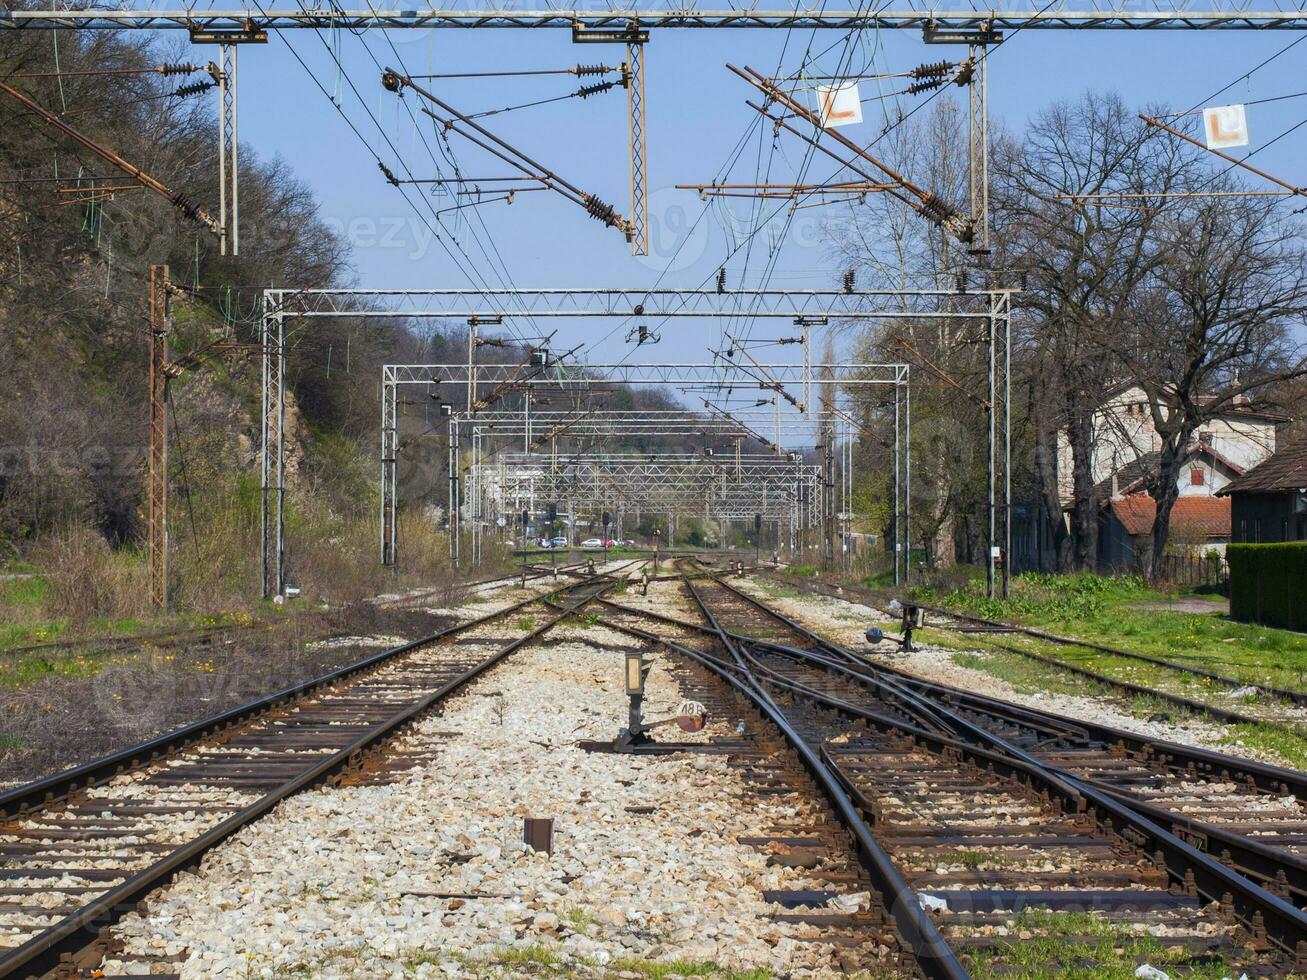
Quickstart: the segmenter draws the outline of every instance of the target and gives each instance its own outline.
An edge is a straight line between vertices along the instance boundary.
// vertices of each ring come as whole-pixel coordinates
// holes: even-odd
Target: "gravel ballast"
[[[722,755],[626,756],[582,751],[578,739],[610,740],[625,719],[627,703],[622,687],[623,636],[593,625],[555,630],[547,642],[516,655],[421,723],[400,748],[430,760],[381,784],[317,790],[295,797],[209,855],[201,866],[152,898],[145,916],[133,913],[115,930],[127,946],[105,973],[178,971],[185,977],[527,976],[554,969],[556,975],[645,976],[654,973],[653,961],[705,964],[798,977],[841,975],[837,951],[810,925],[771,918],[783,909],[763,901],[762,890],[824,887],[805,870],[769,865],[767,852],[736,841],[815,819],[814,804],[796,795],[754,796]],[[656,666],[648,680],[646,718],[673,715],[682,693],[667,671]],[[521,842],[524,816],[554,819],[554,854],[534,853]],[[870,896],[851,890],[830,911],[852,912],[866,906]],[[698,739],[734,732],[736,718],[714,718]]]

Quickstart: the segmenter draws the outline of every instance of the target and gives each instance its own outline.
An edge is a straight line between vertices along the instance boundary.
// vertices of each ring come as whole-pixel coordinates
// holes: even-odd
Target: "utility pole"
[[[150,319],[149,388],[149,443],[147,499],[147,556],[150,605],[157,610],[166,611],[168,603],[167,568],[168,540],[167,525],[168,503],[168,462],[167,395],[170,371],[168,342],[171,318],[169,275],[168,267],[155,265],[150,270],[149,315]]]

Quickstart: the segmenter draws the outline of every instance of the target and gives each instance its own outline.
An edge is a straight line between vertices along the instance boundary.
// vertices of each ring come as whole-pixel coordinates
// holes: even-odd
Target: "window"
[[[1202,468],[1198,466],[1193,466],[1190,471],[1191,486],[1199,487],[1204,485],[1204,472]]]

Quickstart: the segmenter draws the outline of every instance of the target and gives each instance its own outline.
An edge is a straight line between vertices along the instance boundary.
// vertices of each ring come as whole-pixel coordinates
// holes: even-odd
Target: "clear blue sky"
[[[671,185],[712,180],[752,121],[751,88],[725,70],[725,62],[792,72],[810,42],[814,51],[836,45],[820,67],[835,70],[843,36],[839,31],[726,30],[656,30],[647,49],[649,164],[654,245],[648,258],[633,258],[621,236],[549,192],[520,194],[512,205],[488,204],[453,227],[470,255],[485,267],[473,230],[496,247],[513,283],[520,286],[645,285],[696,286],[714,274],[728,247],[719,223],[706,215],[687,238],[703,208],[696,195]],[[359,285],[386,287],[471,286],[436,243],[416,212],[382,178],[373,159],[287,50],[288,38],[328,90],[340,89],[344,106],[374,148],[385,144],[313,31],[295,31],[241,53],[241,140],[263,155],[284,157],[319,196],[324,217],[349,235]],[[1299,36],[1290,32],[1134,32],[1026,30],[995,51],[990,62],[991,113],[1013,132],[1054,99],[1073,99],[1087,89],[1117,89],[1130,104],[1163,102],[1187,109]],[[572,100],[482,120],[484,125],[625,214],[629,208],[625,94],[616,90],[585,101]],[[390,38],[409,73],[561,68],[584,62],[620,63],[625,49],[617,45],[572,45],[567,30],[464,30],[368,32],[365,41],[383,65],[398,61],[386,40]],[[430,176],[435,168],[396,96],[384,91],[362,39],[343,32],[337,39],[345,69],[416,175]],[[822,208],[802,210],[784,240],[770,283],[776,286],[830,286],[841,273],[821,244]],[[572,76],[430,82],[443,99],[467,113],[571,92],[579,83]],[[1305,43],[1216,100],[1222,103],[1290,94],[1302,90]],[[878,70],[902,71],[923,62],[963,56],[963,48],[926,46],[916,31],[884,31],[864,44],[879,44]],[[661,345],[642,351],[638,359],[699,360],[716,340],[716,327],[695,319],[667,327]],[[1253,149],[1307,116],[1307,98],[1249,108]],[[1256,156],[1258,164],[1291,181],[1307,182],[1303,161],[1307,125]],[[758,236],[746,271],[739,255],[730,266],[730,283],[755,285],[768,263],[766,232]],[[504,165],[451,136],[466,174],[509,174]],[[793,180],[786,161],[801,162],[804,145],[783,133],[774,180]],[[567,343],[597,342],[609,328],[592,321],[567,326]],[[617,359],[631,353],[620,332],[590,351],[591,360]],[[753,180],[756,138],[728,180]],[[869,141],[881,120],[872,110],[867,124],[843,132]],[[831,170],[816,163],[809,177],[823,179]],[[503,283],[504,275],[485,272],[487,283]],[[435,198],[435,208],[449,207],[450,198]],[[746,215],[749,201],[735,202]]]

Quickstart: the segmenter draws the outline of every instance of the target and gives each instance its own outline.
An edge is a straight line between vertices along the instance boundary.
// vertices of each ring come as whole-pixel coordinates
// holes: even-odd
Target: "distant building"
[[[1262,543],[1307,540],[1307,438],[1280,451],[1223,487],[1218,494],[1231,502],[1231,531],[1233,542]]]
[[[1147,493],[1135,493],[1107,500],[1100,515],[1098,550],[1098,564],[1101,571],[1134,572],[1146,567],[1152,548],[1151,534],[1156,511],[1156,501]],[[1231,539],[1231,508],[1229,499],[1207,496],[1190,495],[1178,497],[1171,510],[1167,553],[1178,552],[1200,557],[1215,552],[1224,554],[1225,546]]]
[[[1162,441],[1154,425],[1148,398],[1141,385],[1124,383],[1115,388],[1094,414],[1090,468],[1099,514],[1098,566],[1102,571],[1134,571],[1145,567],[1151,552],[1151,533],[1157,505],[1144,486],[1158,465]],[[1168,552],[1199,556],[1223,551],[1232,534],[1230,501],[1216,495],[1275,453],[1277,429],[1289,420],[1281,416],[1252,410],[1246,399],[1238,400],[1199,427],[1184,454],[1177,476],[1178,499],[1171,512]],[[1065,429],[1058,436],[1058,485],[1063,507],[1069,509],[1073,496],[1072,453]]]
[[[1200,427],[1177,479],[1181,496],[1212,496],[1231,480],[1269,457],[1275,451],[1277,428],[1289,420],[1281,416],[1254,411],[1244,402],[1236,402]],[[1099,500],[1132,492],[1128,487],[1137,487],[1150,466],[1155,464],[1162,444],[1152,420],[1148,399],[1140,385],[1124,384],[1115,389],[1094,414],[1091,477],[1100,490]],[[1073,498],[1072,457],[1069,441],[1064,430],[1058,437],[1058,490],[1065,506]],[[1115,495],[1110,491],[1114,476],[1117,484]]]

